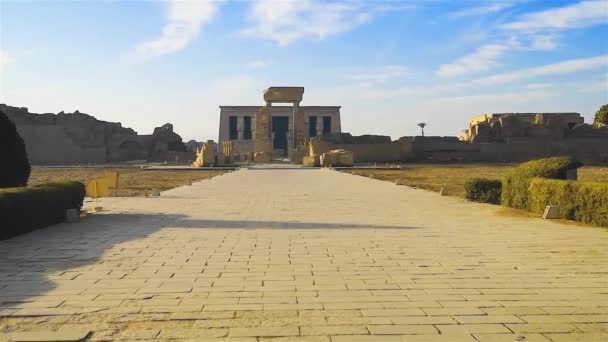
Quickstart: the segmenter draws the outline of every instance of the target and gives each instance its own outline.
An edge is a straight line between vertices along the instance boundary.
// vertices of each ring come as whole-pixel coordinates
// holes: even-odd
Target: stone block
[[[272,160],[272,156],[270,153],[266,152],[256,152],[254,155],[254,160],[252,160],[256,163],[270,163]]]
[[[227,164],[228,164],[226,156],[221,152],[219,153],[218,153],[216,157],[217,161],[216,162],[216,166],[223,166]]]
[[[293,162],[297,164],[301,164],[303,163],[303,159],[305,156],[305,151],[301,150],[293,149],[289,151],[289,159]]]
[[[344,149],[340,149],[338,150],[333,150],[328,152],[321,155],[320,160],[321,165],[326,167],[329,166],[353,166],[354,161],[354,157],[352,152]]]
[[[304,155],[302,164],[305,166],[314,167],[316,167],[320,166],[320,157],[319,155],[315,155],[313,156],[305,156]]]
[[[301,102],[303,97],[304,87],[270,87],[265,90],[263,95],[264,101],[269,102]]]
[[[199,149],[197,149],[195,161],[192,164],[192,166],[199,167],[204,167],[215,166],[217,161],[216,146],[215,142],[209,140]]]
[[[547,206],[546,207],[543,215],[543,219],[556,219],[560,218],[559,216],[558,207],[556,206],[549,205]]]

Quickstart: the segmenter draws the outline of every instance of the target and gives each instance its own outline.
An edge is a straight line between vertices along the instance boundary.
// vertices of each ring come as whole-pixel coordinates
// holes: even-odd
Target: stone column
[[[253,139],[254,153],[254,161],[263,163],[266,162],[270,162],[272,158],[272,150],[271,131],[270,127],[271,123],[270,116],[270,103],[266,103],[266,106],[260,108],[260,109],[255,115],[255,131]]]
[[[299,107],[299,102],[294,102],[293,115],[293,132],[292,130],[293,139],[292,137],[293,144],[290,150],[290,159],[294,162],[298,163],[302,163],[302,159],[305,153],[306,145],[307,141],[306,134],[305,113]]]

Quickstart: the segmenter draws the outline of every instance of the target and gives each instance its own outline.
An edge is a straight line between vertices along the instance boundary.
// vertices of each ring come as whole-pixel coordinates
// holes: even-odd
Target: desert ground
[[[474,164],[468,163],[466,164],[410,164],[402,165],[394,170],[347,170],[343,171],[356,175],[368,177],[372,174],[374,179],[393,182],[398,179],[400,184],[418,188],[438,192],[444,186],[444,194],[451,196],[464,197],[464,184],[466,180],[472,177],[481,177],[495,179],[499,179],[516,166],[518,164]],[[578,170],[578,178],[582,181],[597,181],[608,182],[608,167],[604,166],[584,166]]]
[[[227,171],[221,170],[149,170],[134,168],[109,168],[71,167],[67,168],[33,167],[29,182],[29,186],[60,180],[70,180],[79,181],[85,184],[96,178],[104,177],[105,172],[112,171],[119,171],[119,185],[118,196],[124,197],[139,196],[144,196],[156,192],[160,192],[177,187],[189,184],[193,182],[208,179],[226,172]]]

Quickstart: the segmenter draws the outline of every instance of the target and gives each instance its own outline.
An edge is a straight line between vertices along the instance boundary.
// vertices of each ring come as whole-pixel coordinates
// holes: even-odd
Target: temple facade
[[[254,141],[256,125],[256,113],[260,110],[259,106],[220,106],[220,119],[218,145],[222,146],[224,142],[231,141],[234,154],[247,154],[254,153]],[[288,151],[293,149],[293,106],[278,106],[274,105],[269,107],[270,113],[270,125],[272,150],[275,158],[287,157]],[[306,138],[318,136],[329,133],[341,133],[340,106],[301,106],[298,108],[304,112],[304,133]]]

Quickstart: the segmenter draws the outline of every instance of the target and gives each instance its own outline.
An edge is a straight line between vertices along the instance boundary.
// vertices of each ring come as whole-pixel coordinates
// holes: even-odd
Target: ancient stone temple
[[[304,87],[270,87],[264,91],[265,106],[220,106],[219,145],[223,147],[226,154],[237,160],[252,160],[256,162],[268,162],[273,159],[283,159],[287,158],[295,162],[301,162],[307,148],[308,138],[327,134],[341,132],[340,111],[340,106],[300,106],[304,91]],[[278,103],[288,103],[293,106],[277,106]]]

